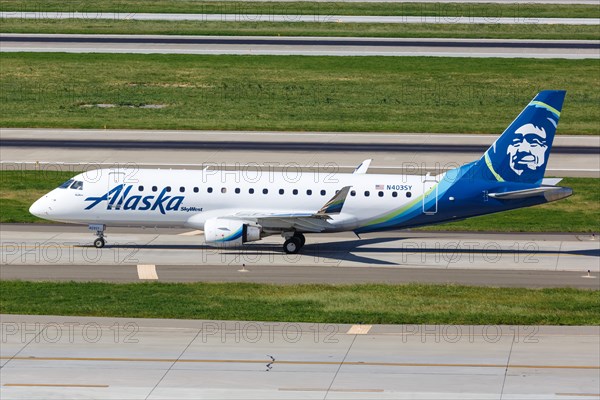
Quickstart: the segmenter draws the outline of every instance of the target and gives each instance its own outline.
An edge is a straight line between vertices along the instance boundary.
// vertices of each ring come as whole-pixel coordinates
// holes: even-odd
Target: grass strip
[[[529,232],[598,232],[600,228],[600,180],[591,178],[567,178],[562,181],[561,185],[574,188],[574,195],[566,199],[557,202],[525,209],[516,210],[493,215],[473,218],[463,221],[426,228],[432,230],[483,231],[496,230],[502,232],[520,231]],[[0,171],[0,223],[49,222],[29,214],[28,210],[31,204],[41,196],[76,174],[78,172],[61,171]]]
[[[0,171],[0,223],[29,223],[33,222],[46,223],[51,222],[36,217],[30,214],[28,210],[31,205],[36,200],[73,176],[78,172],[46,170],[38,171]]]
[[[280,285],[237,283],[142,283],[120,284],[100,283],[0,281],[0,313],[16,314],[150,318],[269,321],[330,323],[399,324],[469,324],[486,325],[491,324],[526,325],[596,325],[600,323],[600,293],[596,291],[569,289],[522,289],[413,284],[401,285],[368,284],[346,285]]]
[[[3,53],[0,80],[0,127],[23,127],[190,129],[269,130],[500,133],[540,89],[566,89],[568,93],[558,134],[600,134],[600,85],[598,60],[488,59],[417,57],[345,57],[172,55],[18,53]],[[108,104],[112,108],[100,108],[97,104]]]
[[[316,36],[355,37],[440,38],[534,39],[557,40],[600,40],[600,29],[596,26],[574,25],[547,25],[525,24],[506,25],[502,24],[362,24],[327,23],[221,22],[202,22],[184,21],[180,22],[166,21],[145,21],[121,20],[111,21],[74,19],[70,20],[56,20],[42,19],[38,20],[6,19],[2,21],[2,33],[75,34],[140,34],[183,35],[216,35],[271,36]]]
[[[97,12],[142,13],[252,14],[275,15],[311,15],[324,19],[333,15],[398,16],[409,15],[413,16],[460,17],[496,17],[513,18],[519,23],[525,18],[546,18],[550,17],[569,18],[600,18],[600,9],[595,5],[541,4],[501,4],[485,3],[481,4],[465,3],[356,3],[334,2],[268,2],[172,0],[98,0],[93,2],[56,0],[37,0],[33,1],[11,0],[0,0],[0,11],[13,11],[24,12],[29,11],[82,12],[87,13],[92,20]]]

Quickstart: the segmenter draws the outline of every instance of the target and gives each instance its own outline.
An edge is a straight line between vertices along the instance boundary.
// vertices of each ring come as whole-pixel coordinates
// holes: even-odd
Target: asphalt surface
[[[259,37],[195,36],[162,36],[148,35],[144,36],[134,35],[85,35],[1,34],[0,42],[35,43],[61,43],[118,44],[122,43],[131,44],[180,44],[235,45],[266,45],[289,46],[343,46],[354,47],[358,46],[381,47],[424,47],[468,48],[553,49],[569,49],[573,50],[586,49],[600,50],[600,42],[596,41],[518,40],[505,40],[445,39],[401,39],[379,38],[350,38],[270,37]]]
[[[525,40],[475,39],[432,39],[358,38],[286,37],[196,36],[142,35],[106,35],[26,34],[0,34],[0,52],[48,52],[103,53],[212,54],[296,55],[367,56],[424,56],[534,58],[567,58],[571,59],[600,58],[600,41]]]
[[[214,142],[225,141],[229,143],[239,142],[278,143],[282,142],[287,143],[301,144],[306,142],[326,145],[332,142],[346,144],[356,144],[367,145],[372,143],[389,145],[400,144],[416,145],[420,144],[449,145],[463,145],[490,146],[501,133],[493,134],[403,133],[385,132],[324,132],[302,131],[258,131],[224,130],[163,130],[141,129],[77,129],[43,128],[0,128],[0,140],[66,140],[70,141],[87,140],[109,140],[171,142],[183,141],[208,142]],[[596,148],[600,151],[600,136],[594,135],[558,135],[554,137],[553,147],[573,147],[577,148],[588,147]]]
[[[393,143],[346,143],[296,142],[216,141],[188,141],[184,140],[176,141],[139,140],[131,141],[118,139],[112,140],[75,140],[23,139],[2,139],[0,141],[0,146],[7,147],[32,147],[53,149],[60,148],[117,148],[122,150],[129,149],[156,149],[171,150],[188,149],[215,150],[226,149],[232,151],[303,151],[312,152],[316,151],[329,152],[333,151],[338,152],[426,152],[440,153],[457,152],[482,154],[488,149],[489,145],[451,144],[421,143],[423,144]],[[598,148],[585,146],[559,146],[552,146],[552,153],[556,153],[577,155],[598,154]]]
[[[1,170],[52,168],[68,171],[79,171],[122,164],[135,165],[141,168],[172,168],[237,170],[248,169],[277,170],[300,167],[303,171],[338,172],[350,172],[365,159],[374,158],[368,173],[411,174],[437,173],[478,159],[498,135],[417,134],[330,132],[171,131],[151,130],[49,129],[22,129],[0,128],[0,147],[2,151]],[[547,169],[547,176],[570,177],[600,177],[600,137],[591,135],[571,136],[557,135]],[[56,145],[60,143],[67,147],[45,147],[47,142]],[[31,146],[40,142],[43,146]],[[119,144],[111,148],[110,143]],[[129,147],[120,146],[127,142]],[[74,142],[80,147],[72,147]]]
[[[109,228],[106,233],[108,245],[101,251],[90,246],[94,236],[83,226],[35,224],[2,224],[0,228],[1,255],[0,279],[131,282],[150,280],[169,282],[252,282],[286,284],[321,283],[338,284],[363,283],[450,283],[484,286],[515,287],[572,287],[599,290],[600,286],[600,245],[597,238],[590,235],[532,233],[515,234],[438,232],[385,232],[357,237],[351,233],[307,235],[307,243],[299,255],[286,255],[281,251],[282,238],[273,236],[237,249],[215,249],[204,245],[202,233],[183,229],[163,229]]]
[[[233,282],[261,283],[284,285],[299,284],[361,284],[368,283],[391,284],[423,283],[432,284],[452,284],[474,286],[538,288],[562,288],[567,287],[585,289],[600,290],[600,283],[595,272],[592,278],[584,278],[586,272],[510,271],[494,270],[488,271],[474,270],[445,270],[426,268],[421,269],[381,268],[370,266],[363,268],[296,266],[280,266],[256,265],[243,267],[239,264],[231,266],[213,265],[155,265],[155,272],[160,282]],[[136,265],[125,266],[119,265],[5,265],[0,268],[0,280],[52,281],[95,281],[119,283],[140,282],[140,276]]]
[[[524,400],[597,398],[598,380],[600,347],[598,327],[419,325],[314,324],[272,322],[163,320],[120,318],[0,315],[3,339],[0,354],[3,399],[91,398],[140,399],[346,399],[515,399]]]
[[[98,20],[119,21],[159,21],[236,22],[273,22],[292,23],[296,22],[311,23],[359,23],[382,24],[488,24],[502,25],[510,24],[551,25],[600,25],[600,20],[593,18],[553,18],[491,17],[456,16],[457,10],[452,8],[447,10],[448,16],[441,15],[427,16],[353,16],[322,14],[288,15],[276,14],[272,11],[264,14],[226,13],[209,14],[169,13],[130,13],[108,12],[9,12],[0,12],[0,19],[61,19],[78,19],[86,21]],[[439,10],[438,14],[443,14],[443,10]]]

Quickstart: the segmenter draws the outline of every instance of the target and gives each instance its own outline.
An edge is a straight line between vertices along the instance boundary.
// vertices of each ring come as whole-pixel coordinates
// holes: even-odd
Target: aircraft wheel
[[[300,238],[294,236],[294,237],[291,238],[285,241],[283,247],[284,251],[288,254],[297,254],[301,247],[301,242]]]
[[[97,248],[103,248],[105,245],[105,240],[102,238],[96,238],[94,242],[94,246]]]
[[[303,247],[306,241],[306,240],[305,236],[301,233],[295,233],[294,236],[300,239],[300,247]]]

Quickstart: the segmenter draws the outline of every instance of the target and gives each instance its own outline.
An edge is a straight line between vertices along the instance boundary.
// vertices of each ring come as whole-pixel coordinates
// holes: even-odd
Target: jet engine
[[[204,232],[206,244],[216,247],[231,247],[238,246],[246,242],[256,241],[261,239],[261,226],[243,221],[223,218],[212,218],[205,221]]]

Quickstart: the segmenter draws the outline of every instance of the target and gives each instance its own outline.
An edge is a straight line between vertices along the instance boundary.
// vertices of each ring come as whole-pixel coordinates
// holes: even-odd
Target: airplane
[[[566,91],[560,90],[547,90],[539,92],[516,118],[479,159],[441,174],[420,176],[412,175],[366,174],[371,160],[365,160],[353,173],[343,174],[304,173],[291,176],[284,172],[271,172],[244,179],[232,171],[137,169],[130,172],[118,169],[101,169],[78,174],[36,201],[28,210],[35,216],[54,221],[87,225],[95,234],[94,247],[105,247],[105,231],[107,227],[185,227],[203,231],[206,245],[223,248],[239,246],[272,235],[280,235],[284,238],[283,249],[288,254],[297,253],[305,243],[305,234],[351,231],[357,234],[389,230],[397,230],[447,222],[541,204],[565,198],[572,194],[571,188],[556,186],[560,179],[543,179]]]

